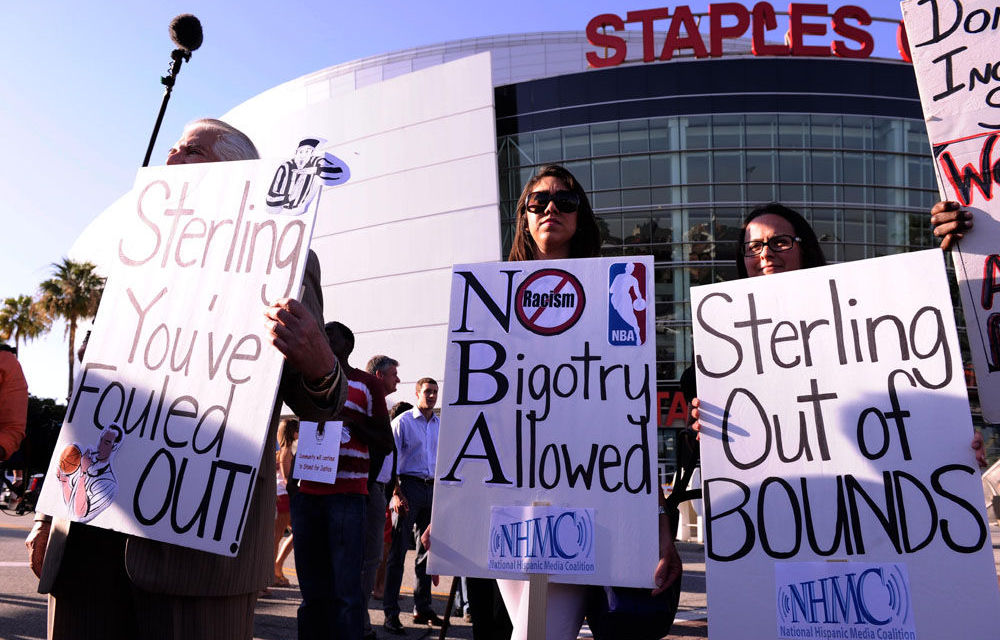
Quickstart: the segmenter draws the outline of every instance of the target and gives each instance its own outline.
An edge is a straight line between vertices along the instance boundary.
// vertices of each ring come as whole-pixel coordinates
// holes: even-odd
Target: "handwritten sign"
[[[315,422],[304,421],[300,423],[298,446],[295,458],[294,477],[301,480],[307,480],[334,485],[339,464],[339,455],[343,426],[342,422],[327,421],[321,425]]]
[[[957,201],[974,215],[975,230],[964,238],[954,252],[957,279],[959,284],[983,415],[988,422],[1000,422],[1000,300],[996,299],[1000,289],[1000,207],[994,197],[1000,177],[1000,68],[994,48],[1000,25],[997,20],[996,3],[983,0],[916,1],[908,0],[902,7],[928,133],[934,156],[936,174],[942,199]]]
[[[429,570],[438,574],[525,579],[530,572],[550,573],[554,582],[650,587],[658,555],[656,449],[654,318],[651,257],[457,265],[453,271],[446,367],[447,387],[442,412],[433,507],[433,542]]]
[[[264,308],[279,298],[298,295],[314,221],[314,206],[294,213],[269,213],[265,201],[277,163],[256,161],[202,164],[144,169],[138,174],[127,215],[119,220],[115,265],[109,278],[39,504],[40,511],[102,527],[220,554],[235,555],[239,547],[283,363],[282,355],[267,342]]]
[[[710,635],[714,639],[829,637],[906,637],[983,639],[996,637],[995,623],[981,612],[997,610],[1000,602],[978,471],[970,445],[973,433],[942,252],[934,250],[692,288],[696,366],[702,417],[702,456]]]

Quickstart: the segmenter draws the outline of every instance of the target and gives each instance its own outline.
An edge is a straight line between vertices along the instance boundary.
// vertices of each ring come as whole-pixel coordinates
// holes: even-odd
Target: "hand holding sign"
[[[973,226],[972,213],[961,208],[960,203],[953,201],[940,201],[934,205],[931,211],[931,222],[934,235],[942,238],[940,247],[944,250],[950,249],[954,242],[962,239],[967,231],[971,230]]]
[[[270,341],[285,357],[289,364],[301,373],[305,380],[317,380],[329,374],[338,364],[330,348],[325,334],[307,308],[296,299],[282,298],[265,310]]]

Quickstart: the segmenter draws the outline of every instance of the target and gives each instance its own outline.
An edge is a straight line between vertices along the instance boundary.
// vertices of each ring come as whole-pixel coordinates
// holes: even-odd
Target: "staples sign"
[[[873,35],[861,27],[871,26],[872,18],[864,8],[850,5],[839,7],[831,15],[825,3],[791,3],[788,8],[788,23],[787,34],[782,35],[778,26],[778,14],[770,2],[758,2],[751,8],[732,2],[710,4],[708,15],[710,25],[707,43],[699,29],[700,16],[696,17],[687,5],[668,7],[630,11],[623,18],[615,14],[602,14],[591,19],[586,28],[589,43],[605,50],[587,52],[589,66],[596,68],[615,66],[625,61],[627,53],[627,41],[614,33],[624,31],[626,24],[641,24],[643,39],[643,62],[669,61],[677,50],[692,50],[695,58],[722,57],[724,40],[741,38],[750,33],[752,40],[752,51],[755,56],[834,56],[848,58],[868,58],[874,49]],[[665,27],[668,31],[661,48],[654,41],[654,31]],[[811,42],[824,37],[830,40],[825,44],[806,44],[806,37],[811,37]],[[770,34],[772,39],[784,39],[784,45],[765,41]]]

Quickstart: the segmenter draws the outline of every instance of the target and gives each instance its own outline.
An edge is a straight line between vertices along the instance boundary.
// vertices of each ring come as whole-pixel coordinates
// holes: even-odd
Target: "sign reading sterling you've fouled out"
[[[973,432],[942,252],[932,250],[692,288],[692,309],[700,410],[709,631],[714,640],[757,638],[956,638],[984,640],[998,637],[995,621],[982,612],[999,610],[1000,601],[979,473],[970,444]]]
[[[453,272],[445,383],[433,508],[433,542],[429,571],[444,575],[522,578],[528,573],[548,573],[557,582],[651,587],[658,549],[656,443],[653,395],[656,389],[652,265],[650,257],[457,265]]]
[[[297,189],[295,207],[268,207],[275,191],[275,161],[199,164],[141,169],[131,195],[131,204],[118,225],[117,253],[39,503],[39,511],[131,534],[220,554],[237,554],[264,446],[271,414],[284,358],[268,341],[264,308],[284,297],[298,298],[321,188],[347,178],[346,167],[330,154],[318,152],[323,159],[313,167],[299,167],[284,184]],[[332,177],[318,172],[316,166],[329,172],[338,164],[344,169]],[[307,154],[300,152],[286,165],[299,166]],[[310,138],[310,154],[321,143]]]

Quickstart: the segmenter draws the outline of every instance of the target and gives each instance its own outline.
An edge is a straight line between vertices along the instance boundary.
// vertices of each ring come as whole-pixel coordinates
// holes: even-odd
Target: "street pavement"
[[[44,640],[45,633],[46,598],[36,592],[37,581],[28,568],[23,540],[31,526],[30,515],[18,518],[0,515],[0,640]],[[686,640],[692,638],[707,638],[704,554],[702,544],[678,543],[685,569],[679,610],[668,640]],[[290,558],[285,570],[292,583],[290,588],[271,587],[271,594],[258,599],[255,620],[255,640],[290,640],[296,638],[296,610],[299,600],[294,564]],[[415,627],[408,612],[412,610],[413,552],[408,555],[400,603],[402,611],[401,620],[407,630],[406,639],[440,638],[440,629],[425,626]],[[451,625],[444,637],[448,639],[472,639],[471,625],[461,616],[451,617]],[[452,580],[445,577],[434,591],[434,609],[443,615]],[[381,629],[383,617],[379,601],[372,599],[370,613],[380,639],[403,637],[390,635]],[[1000,568],[1000,529],[994,521],[990,527],[995,561]],[[579,638],[591,638],[589,631],[585,626]]]

